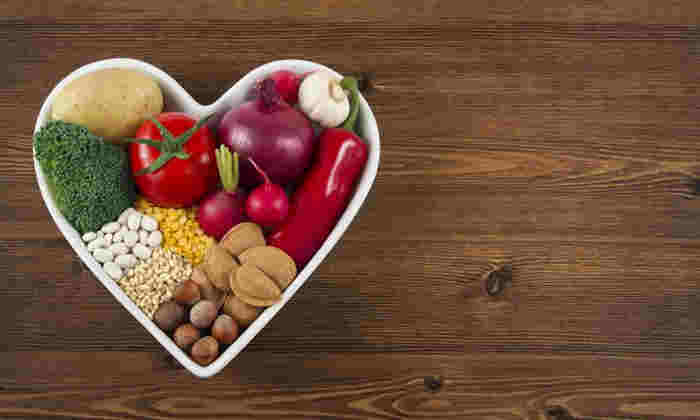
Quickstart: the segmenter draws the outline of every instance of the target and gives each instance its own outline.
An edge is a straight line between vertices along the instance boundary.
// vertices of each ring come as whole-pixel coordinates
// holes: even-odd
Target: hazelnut
[[[176,289],[173,297],[175,301],[181,304],[186,305],[192,305],[199,301],[201,297],[200,292],[199,286],[195,282],[189,279],[181,283]]]
[[[182,325],[175,330],[174,335],[174,340],[177,346],[186,351],[188,351],[195,342],[201,338],[201,334],[199,330],[191,324],[187,323]]]
[[[200,268],[198,267],[193,269],[191,276],[192,281],[199,286],[201,297],[202,299],[209,300],[215,302],[219,306],[223,303],[224,293],[216,288],[209,280],[205,272]]]
[[[222,310],[224,313],[232,317],[241,327],[245,327],[249,325],[258,317],[262,310],[246,303],[234,295],[228,295],[225,300]]]
[[[219,344],[216,339],[210,336],[207,336],[200,339],[193,344],[191,351],[191,356],[194,361],[201,365],[205,366],[209,364],[218,357],[219,351]]]
[[[229,345],[238,337],[238,326],[232,317],[225,314],[221,314],[215,320],[212,327],[212,335],[220,344]]]
[[[183,307],[175,302],[171,300],[162,304],[155,313],[153,318],[156,325],[164,331],[168,332],[172,331],[184,322],[185,315],[185,311]]]
[[[212,324],[218,313],[218,309],[215,303],[204,299],[193,306],[190,311],[190,321],[196,328],[208,328]]]

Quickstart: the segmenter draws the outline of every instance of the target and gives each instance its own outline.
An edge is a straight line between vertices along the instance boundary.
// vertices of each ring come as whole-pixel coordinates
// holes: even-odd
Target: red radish
[[[206,197],[201,203],[198,210],[197,219],[202,230],[207,234],[214,237],[218,240],[232,227],[245,219],[244,207],[247,195],[238,187],[239,176],[238,165],[238,155],[234,151],[233,156],[226,146],[222,145],[215,152],[218,169],[223,189],[213,193]]]
[[[267,76],[267,78],[272,79],[275,83],[275,87],[282,98],[290,105],[295,105],[298,101],[298,92],[303,76],[288,70],[279,70]]]
[[[289,204],[287,196],[284,190],[278,185],[272,183],[266,173],[257,165],[253,159],[249,158],[251,164],[264,180],[264,183],[256,188],[250,193],[246,202],[246,213],[250,220],[264,227],[273,228],[281,224],[287,217],[289,210]]]

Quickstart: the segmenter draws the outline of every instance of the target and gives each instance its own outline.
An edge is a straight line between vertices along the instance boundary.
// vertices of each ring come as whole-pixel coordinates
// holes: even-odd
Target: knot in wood
[[[424,384],[425,388],[429,391],[436,392],[440,390],[443,384],[443,381],[441,377],[437,376],[426,376],[424,379]]]
[[[544,409],[548,420],[578,420],[571,415],[568,410],[563,407],[558,406],[551,407]]]
[[[512,269],[509,265],[496,268],[487,274],[485,280],[485,287],[486,291],[489,296],[499,296],[504,290],[508,283],[512,282]]]

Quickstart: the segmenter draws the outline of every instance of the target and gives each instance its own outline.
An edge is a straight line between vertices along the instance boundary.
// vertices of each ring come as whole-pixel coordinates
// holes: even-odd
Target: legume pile
[[[176,287],[182,282],[190,278],[193,267],[180,256],[171,251],[155,247],[150,258],[146,259],[127,271],[125,276],[116,281],[128,296],[150,319],[162,303],[171,299]]]
[[[143,198],[139,198],[135,204],[135,208],[145,214],[153,217],[158,221],[160,230],[163,235],[163,247],[173,251],[185,257],[188,262],[196,266],[202,263],[207,249],[214,241],[214,239],[206,235],[201,229],[196,219],[197,208],[178,209],[157,207]]]

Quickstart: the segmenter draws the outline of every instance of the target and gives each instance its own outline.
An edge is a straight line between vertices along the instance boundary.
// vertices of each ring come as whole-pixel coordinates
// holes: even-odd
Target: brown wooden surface
[[[180,2],[168,0],[129,2],[94,0],[41,2],[8,0],[0,3],[0,144],[3,150],[0,162],[0,332],[0,418],[381,419],[661,419],[700,418],[700,108],[700,2],[626,0],[443,2],[324,1],[312,3],[265,1]],[[31,161],[31,133],[40,105],[55,83],[77,66],[114,55],[141,58],[169,71],[201,103],[210,103],[250,69],[275,58],[307,58],[343,71],[374,74],[374,89],[366,94],[383,132],[381,165],[374,189],[341,243],[293,300],[235,361],[213,379],[199,380],[173,365],[162,348],[80,264],[53,224],[40,198]]]

